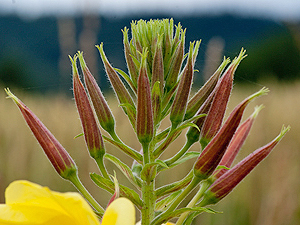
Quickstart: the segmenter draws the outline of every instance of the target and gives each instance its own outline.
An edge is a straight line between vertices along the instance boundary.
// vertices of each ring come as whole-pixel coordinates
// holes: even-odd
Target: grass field
[[[255,122],[249,137],[238,156],[238,160],[244,157],[257,148],[271,141],[280,131],[283,124],[290,125],[292,129],[275,149],[273,153],[246,178],[232,193],[213,208],[224,213],[214,215],[208,214],[200,215],[195,224],[242,225],[279,225],[300,224],[300,122],[299,118],[300,104],[300,83],[281,84],[274,82],[265,82],[248,86],[236,85],[230,100],[228,112],[243,99],[263,86],[269,87],[271,91],[268,96],[264,96],[256,100],[248,106],[244,118],[252,113],[255,106],[263,103],[265,107],[260,113]],[[4,202],[4,191],[7,185],[14,180],[25,179],[48,186],[53,190],[62,191],[74,191],[73,187],[57,175],[29,130],[17,108],[11,100],[5,99],[5,92],[0,90],[0,202]],[[90,158],[86,149],[83,137],[73,138],[82,131],[73,99],[63,96],[33,96],[11,89],[46,125],[69,152],[76,162],[79,168],[79,173],[83,182],[97,199],[105,205],[111,196],[97,187],[90,181],[89,172],[98,172],[96,165]],[[117,123],[117,132],[124,142],[136,149],[140,147],[130,125],[112,97],[107,99],[114,113]],[[163,178],[159,178],[158,184],[174,181],[183,177],[194,162],[190,161],[173,170],[168,174],[162,174]],[[167,157],[178,151],[186,136],[182,135],[163,156]],[[107,151],[121,157],[130,165],[131,161],[125,155],[109,144],[106,144]],[[116,170],[120,183],[127,183],[120,172],[110,164],[106,164],[110,171]],[[191,150],[199,151],[199,145],[194,145]]]

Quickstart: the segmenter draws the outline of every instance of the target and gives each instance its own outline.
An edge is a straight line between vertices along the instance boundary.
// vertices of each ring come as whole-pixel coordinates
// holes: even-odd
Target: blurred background
[[[263,103],[266,107],[259,115],[238,160],[244,157],[257,148],[272,140],[280,131],[282,124],[291,125],[292,129],[271,155],[226,198],[219,204],[213,208],[224,213],[215,215],[201,214],[195,224],[232,224],[283,225],[300,223],[300,145],[299,141],[300,125],[298,114],[300,107],[300,3],[296,0],[276,1],[263,0],[259,1],[217,0],[147,0],[143,1],[131,0],[0,0],[0,88],[8,87],[35,112],[67,149],[78,164],[82,180],[100,202],[105,205],[110,197],[107,193],[98,189],[89,179],[89,172],[97,172],[95,164],[89,157],[82,138],[73,139],[81,130],[80,123],[72,97],[71,69],[68,55],[74,55],[78,50],[83,51],[88,65],[105,94],[117,120],[117,130],[120,137],[129,145],[137,149],[140,147],[133,132],[129,132],[130,127],[112,95],[100,58],[95,46],[103,41],[106,54],[113,66],[126,71],[121,28],[130,27],[131,21],[141,19],[174,18],[175,24],[181,23],[186,29],[186,45],[191,41],[202,39],[196,67],[197,71],[194,81],[194,90],[202,85],[218,66],[224,56],[234,58],[243,46],[247,51],[248,57],[241,62],[235,77],[235,86],[228,108],[228,112],[244,98],[265,86],[271,89],[270,94],[251,103],[244,118],[252,113],[254,106]],[[4,190],[11,181],[18,179],[26,179],[44,185],[58,191],[74,191],[73,187],[67,182],[58,177],[30,132],[14,104],[5,98],[4,90],[0,92],[0,202],[4,202]],[[163,179],[159,178],[158,184],[162,184],[180,179],[186,174],[192,164],[192,161],[175,169]],[[171,156],[184,141],[184,134],[165,156]],[[108,151],[131,163],[122,153],[118,153],[115,148],[107,144]],[[117,169],[108,164],[109,170],[116,170],[119,180],[126,183],[125,179]],[[198,151],[200,146],[194,145],[192,150]]]

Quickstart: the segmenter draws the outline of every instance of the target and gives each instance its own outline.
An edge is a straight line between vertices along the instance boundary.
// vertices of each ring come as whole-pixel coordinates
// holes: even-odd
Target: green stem
[[[144,145],[143,143],[143,164],[146,165],[148,163],[150,163],[150,156],[149,147],[149,143],[145,143]]]
[[[191,142],[187,141],[183,148],[174,156],[171,158],[165,161],[165,163],[169,166],[176,162],[179,159],[185,154],[194,143],[195,142]]]
[[[203,182],[200,187],[199,190],[193,198],[186,207],[189,208],[190,208],[194,207],[201,198],[206,190],[208,189],[211,184],[211,182],[207,181],[205,182]],[[186,212],[182,214],[181,215],[178,220],[177,219],[176,225],[183,225],[183,224],[185,220],[189,214],[189,212]]]
[[[116,133],[114,129],[113,131],[109,133],[112,139],[118,142],[122,143],[122,142]]]
[[[173,202],[169,207],[164,213],[159,216],[163,216],[161,215],[169,213],[173,211],[177,208],[177,207],[182,201],[185,197],[186,198],[189,193],[198,185],[201,180],[200,178],[194,176],[193,180],[191,182],[184,190]]]
[[[97,212],[101,217],[103,216],[104,212],[104,210],[99,204],[91,195],[83,185],[80,180],[77,174],[74,174],[72,177],[71,175],[69,179],[77,189],[84,197]]]
[[[149,225],[150,223],[153,219],[154,218],[155,202],[156,199],[154,187],[154,180],[145,180],[142,185],[142,194],[143,204],[144,202],[142,209],[142,225]],[[149,143],[144,143],[143,146],[143,163],[144,167],[147,164],[152,162],[152,151],[153,145]]]
[[[149,225],[151,221],[152,221],[154,217],[155,201],[154,182],[147,183],[149,182],[145,181],[142,187],[142,196],[144,204],[142,210],[142,225]]]
[[[96,162],[99,168],[99,169],[103,176],[104,177],[107,179],[111,179],[110,178],[105,167],[104,162],[104,155],[101,156],[95,159]]]

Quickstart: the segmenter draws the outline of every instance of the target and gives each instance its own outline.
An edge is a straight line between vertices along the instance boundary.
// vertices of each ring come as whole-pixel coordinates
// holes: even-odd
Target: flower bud
[[[70,57],[72,63],[73,77],[73,88],[74,96],[76,104],[82,125],[83,130],[86,143],[89,150],[91,156],[95,159],[102,158],[105,153],[104,145],[102,136],[99,129],[91,106],[86,92],[82,83],[79,76],[76,65],[77,55],[73,59]]]
[[[107,59],[104,52],[103,47],[103,43],[101,43],[100,46],[96,46],[100,52],[101,58],[105,67],[105,69],[111,84],[118,99],[125,113],[128,117],[133,127],[135,127],[136,120],[136,114],[135,105],[128,91],[119,77],[116,72],[110,64]]]
[[[234,109],[230,114],[226,121],[219,131],[208,144],[198,158],[194,166],[194,174],[201,179],[205,179],[209,177],[215,169],[219,163],[225,152],[227,147],[233,136],[241,120],[244,111],[246,107],[254,98],[267,93],[268,89],[264,88],[259,91],[255,93],[247,98],[234,108]]]
[[[244,49],[242,49],[238,57],[234,59],[227,69],[224,74],[219,81],[216,87],[216,93],[214,98],[210,109],[207,115],[201,131],[201,138],[203,143],[208,143],[216,134],[219,130],[222,124],[225,113],[231,92],[233,84],[233,79],[235,71],[241,60],[246,57]]]
[[[167,72],[166,70],[167,74],[165,80],[166,80],[165,87],[166,91],[168,92],[176,85],[180,71],[183,61],[184,57],[184,53],[185,37],[185,31],[181,31],[181,37],[180,42],[177,47],[174,53],[174,56],[172,56],[169,69]]]
[[[78,52],[78,56],[83,73],[86,86],[92,102],[97,116],[100,124],[102,128],[112,135],[115,131],[115,121],[112,113],[95,79],[89,70],[84,60],[82,52]]]
[[[174,128],[178,126],[177,125],[183,121],[186,110],[188,100],[191,88],[194,71],[193,70],[193,62],[192,57],[193,53],[194,43],[190,43],[190,47],[189,54],[187,61],[187,64],[184,70],[181,78],[179,82],[179,84],[171,110],[170,115],[170,119]]]
[[[235,158],[245,141],[249,133],[255,119],[259,112],[263,107],[261,105],[260,107],[256,107],[254,113],[239,126],[234,135],[230,143],[229,144],[227,149],[219,164],[219,166],[224,166],[228,168],[230,168]],[[213,174],[214,178],[216,179],[220,177],[223,174],[228,171],[228,170],[224,168],[216,170]]]
[[[35,137],[43,149],[46,155],[57,172],[62,178],[68,179],[77,173],[77,167],[75,163],[71,157],[68,153],[53,135],[46,127],[30,109],[14,95],[10,91],[9,89],[5,89],[8,96],[10,98],[14,101],[20,110],[25,120],[32,132]]]
[[[153,89],[154,84],[158,81],[159,83],[160,91],[161,95],[163,94],[164,76],[164,65],[162,49],[162,36],[158,36],[157,45],[156,43],[154,58],[153,57],[152,72],[151,85]]]
[[[212,76],[210,78],[194,96],[190,99],[188,103],[186,112],[185,116],[185,120],[193,117],[197,112],[202,105],[214,89],[217,83],[222,72],[226,66],[229,62],[229,61],[228,57],[226,60],[225,57],[222,63]]]
[[[154,131],[153,120],[153,113],[151,99],[151,95],[149,79],[147,73],[146,64],[147,52],[144,50],[142,54],[142,62],[141,66],[138,80],[137,99],[137,111],[136,128],[137,136],[141,144],[148,144],[152,140]]]
[[[125,56],[126,61],[130,76],[132,81],[135,86],[137,85],[138,73],[138,69],[137,69],[135,64],[133,60],[133,57],[134,55],[132,51],[131,52],[132,42],[129,43],[128,36],[128,30],[125,26],[124,30],[122,30],[123,34],[123,40]]]
[[[263,159],[267,157],[277,144],[278,144],[285,134],[290,128],[290,127],[285,128],[283,127],[280,134],[270,143],[258,149],[249,155],[241,161],[238,164],[218,178],[206,192],[203,201],[205,205],[212,204],[216,203],[226,196],[237,186],[239,182],[253,170]]]

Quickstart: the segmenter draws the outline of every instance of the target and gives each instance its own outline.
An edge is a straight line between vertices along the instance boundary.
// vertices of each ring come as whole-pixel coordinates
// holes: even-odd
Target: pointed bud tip
[[[280,141],[284,136],[291,128],[289,124],[286,128],[284,125],[283,125],[280,133],[276,139],[276,141]]]

